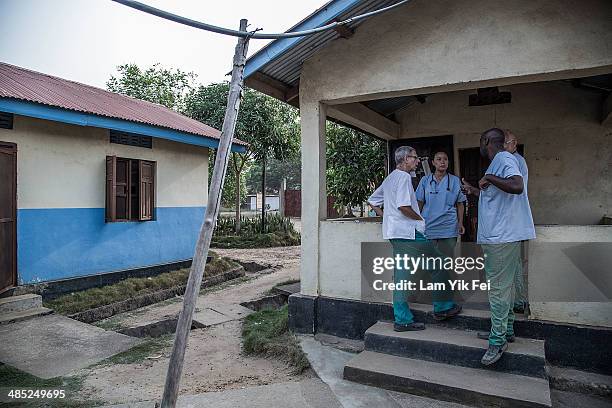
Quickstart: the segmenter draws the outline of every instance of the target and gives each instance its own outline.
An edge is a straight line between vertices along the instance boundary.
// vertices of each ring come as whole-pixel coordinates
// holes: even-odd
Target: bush
[[[235,217],[224,217],[218,219],[214,234],[211,243],[211,247],[220,248],[260,248],[269,247],[292,246],[299,245],[301,241],[300,235],[295,229],[290,219],[279,214],[267,214],[265,231],[262,232],[261,225],[261,216],[249,217],[241,217],[241,230],[239,235],[235,233],[236,220]]]
[[[298,236],[300,235],[295,229],[292,222],[288,217],[284,217],[277,213],[272,214],[266,214],[266,223],[264,232],[261,228],[261,215],[251,217],[241,216],[241,229],[240,234],[249,235],[281,232],[289,234],[294,234]],[[236,217],[219,217],[215,229],[215,235],[220,236],[227,236],[236,235]]]

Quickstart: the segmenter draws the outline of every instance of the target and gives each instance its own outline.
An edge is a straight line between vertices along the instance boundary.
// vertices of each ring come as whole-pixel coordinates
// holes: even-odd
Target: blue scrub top
[[[435,178],[433,174],[426,176],[421,179],[416,192],[417,201],[423,201],[424,205],[422,215],[425,220],[426,226],[425,236],[429,239],[440,239],[458,237],[458,226],[457,211],[455,205],[460,202],[465,202],[466,198],[460,189],[460,181],[458,177],[448,173],[439,183]]]
[[[525,191],[521,194],[511,194],[503,191],[491,184],[485,189],[480,191],[479,202],[477,243],[482,244],[498,244],[535,239],[535,230],[532,215],[527,195]],[[501,178],[507,178],[518,175],[522,177],[519,164],[515,156],[510,153],[504,151],[497,153],[486,172]]]

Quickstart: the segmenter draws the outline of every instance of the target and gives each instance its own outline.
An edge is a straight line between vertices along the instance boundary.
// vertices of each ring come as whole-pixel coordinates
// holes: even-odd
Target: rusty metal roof
[[[221,132],[214,128],[190,118],[161,105],[115,93],[91,86],[41,73],[5,63],[0,62],[0,98],[7,98],[36,103],[58,108],[149,125],[219,140]],[[234,143],[241,145],[247,144],[235,138]]]

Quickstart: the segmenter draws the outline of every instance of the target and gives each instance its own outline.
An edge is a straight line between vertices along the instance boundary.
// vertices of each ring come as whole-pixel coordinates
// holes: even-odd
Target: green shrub
[[[251,235],[265,233],[271,233],[280,232],[288,234],[300,235],[295,229],[292,222],[288,217],[284,217],[277,213],[266,214],[266,223],[264,232],[261,228],[261,215],[251,217],[241,216],[241,226],[240,235]],[[227,236],[236,235],[236,217],[219,217],[215,229],[215,235],[220,236]]]

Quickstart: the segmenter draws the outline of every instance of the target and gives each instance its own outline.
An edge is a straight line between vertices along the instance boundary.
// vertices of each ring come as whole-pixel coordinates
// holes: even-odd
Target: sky
[[[149,15],[108,0],[0,0],[0,61],[45,73],[103,88],[111,75],[116,74],[117,65],[133,62],[144,68],[158,63],[167,68],[176,68],[197,74],[196,82],[204,84],[229,80],[227,74],[230,70],[237,38],[207,32]],[[241,18],[249,19],[249,29],[262,28],[264,32],[280,32],[285,31],[323,5],[329,0],[226,0],[222,1],[200,0],[139,0],[144,3],[192,19],[237,30]],[[249,56],[262,47],[270,40],[250,40]]]

